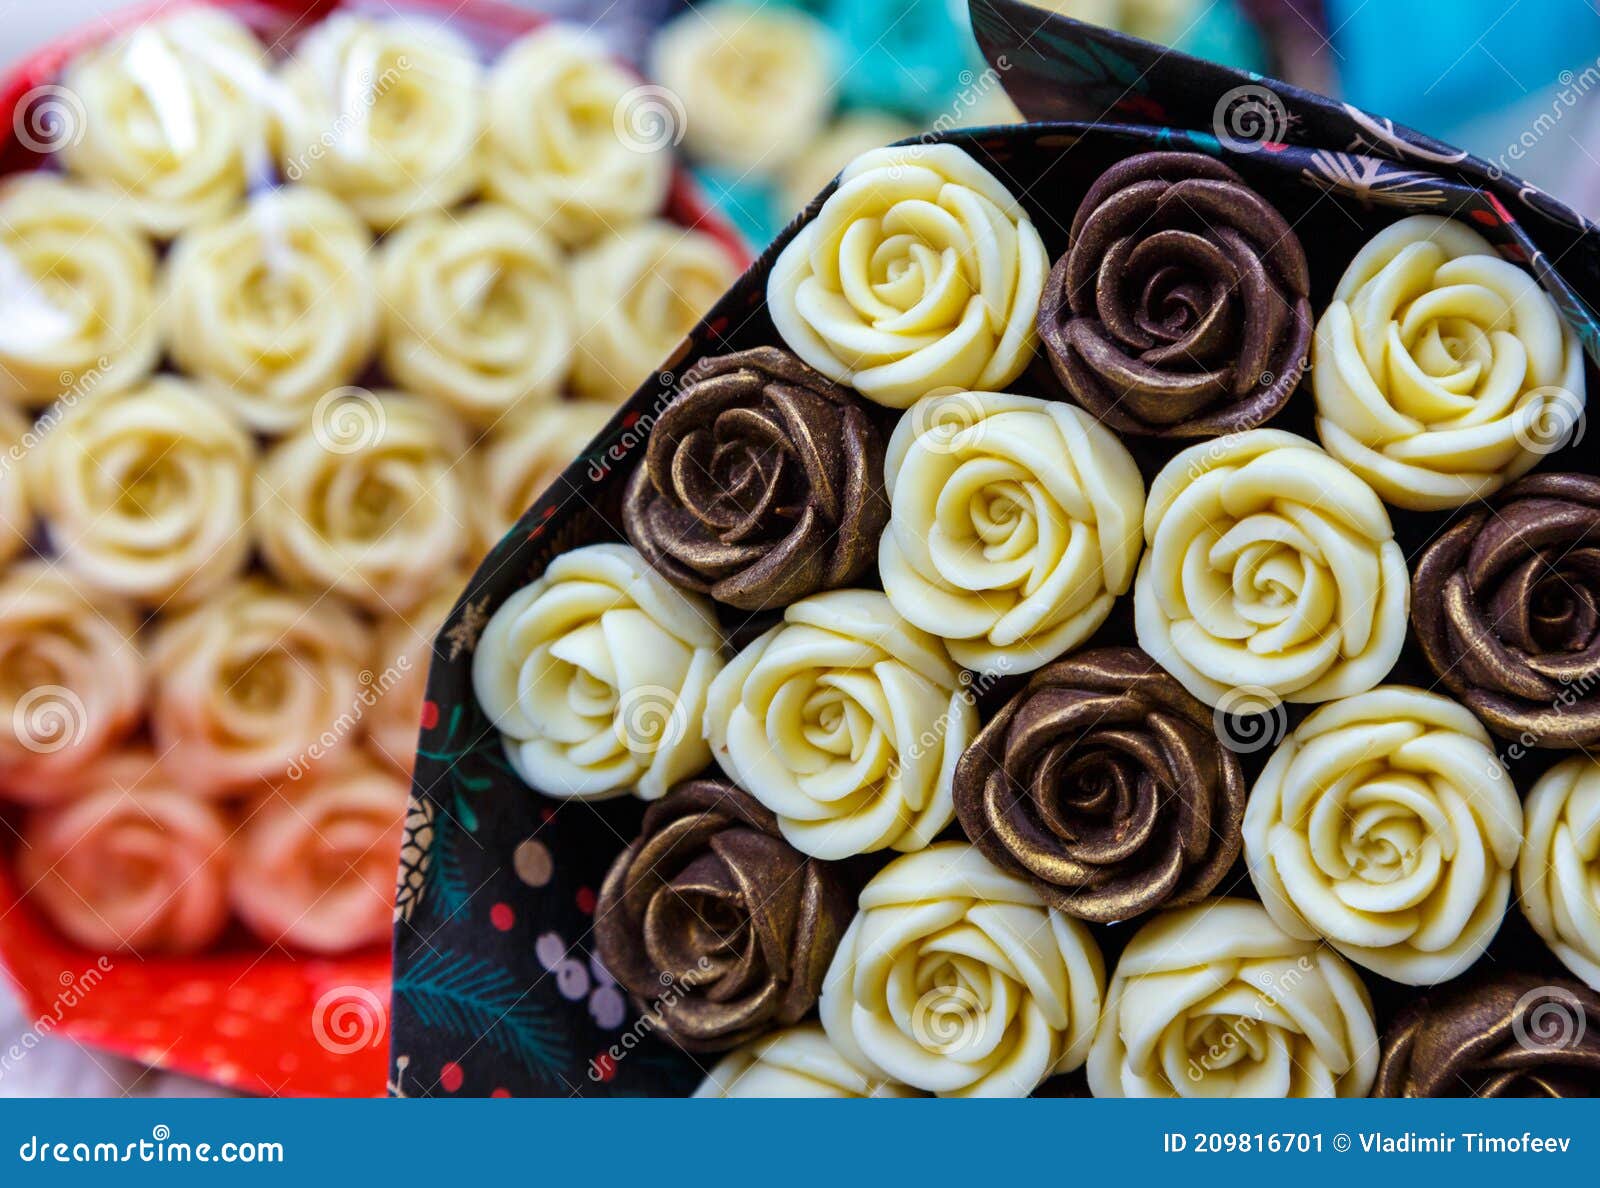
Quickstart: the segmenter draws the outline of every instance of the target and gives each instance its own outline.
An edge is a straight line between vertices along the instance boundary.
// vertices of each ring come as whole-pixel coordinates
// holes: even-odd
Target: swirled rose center
[[[759,980],[765,980],[766,966],[760,959],[760,947],[752,942],[750,914],[742,899],[725,888],[730,878],[719,859],[708,853],[695,858],[669,885],[659,890],[650,900],[643,933],[651,963],[684,989],[713,982],[744,967]],[[731,988],[749,990],[756,988],[746,979]]]
[[[1600,566],[1593,574],[1576,566],[1569,570],[1554,572],[1535,586],[1528,602],[1528,630],[1535,648],[1541,652],[1581,651],[1590,645],[1600,624],[1600,609],[1597,605],[1596,591],[1589,583],[1600,577]]]
[[[822,756],[854,762],[860,759],[875,731],[875,726],[866,708],[851,694],[830,683],[819,683],[806,697],[801,714],[804,741]]]
[[[957,322],[974,290],[966,274],[959,242],[960,228],[948,213],[925,201],[898,204],[880,220],[862,219],[850,225],[841,246],[841,280],[845,295],[864,316],[890,329],[915,333]],[[856,272],[853,262],[873,241],[863,275]]]
[[[1406,355],[1429,377],[1452,393],[1471,392],[1494,364],[1494,348],[1490,335],[1473,321],[1459,317],[1446,317],[1412,325],[1407,321],[1402,330]],[[1403,361],[1391,360],[1391,368],[1402,367]],[[1395,376],[1397,384],[1404,384],[1403,376]]]
[[[1201,1090],[1212,1080],[1234,1082],[1253,1071],[1255,1067],[1286,1056],[1284,1039],[1278,1029],[1255,1014],[1213,1011],[1193,1013],[1175,1020],[1166,1029],[1161,1046],[1164,1073],[1169,1083],[1181,1093],[1187,1088]]]
[[[803,479],[788,450],[785,428],[763,410],[739,408],[720,413],[711,432],[699,428],[685,435],[674,453],[673,472],[676,493],[682,505],[732,543],[750,540],[770,528],[771,517],[793,518],[803,500],[799,489]]]
[[[1012,560],[1025,554],[1037,540],[1037,527],[1033,515],[1034,500],[1030,491],[1020,482],[1011,481],[987,485],[974,493],[969,505],[970,517],[974,533],[982,545],[984,557],[990,561]]]
[[[488,339],[505,332],[519,330],[526,325],[527,312],[522,290],[516,282],[515,275],[503,266],[501,261],[491,255],[479,255],[460,262],[447,273],[444,279],[452,310],[459,311],[461,323],[477,339]]]
[[[1339,612],[1338,589],[1314,542],[1289,519],[1268,512],[1246,517],[1223,533],[1197,536],[1183,566],[1194,616],[1220,638],[1249,638],[1251,650],[1267,653],[1283,651],[1320,636],[1334,621]]]
[[[1385,770],[1353,784],[1345,795],[1326,794],[1313,810],[1308,832],[1315,861],[1331,878],[1385,886],[1406,883],[1417,900],[1428,893],[1438,879],[1445,854],[1439,839],[1448,836],[1448,824],[1434,790],[1416,776]],[[1351,904],[1357,907],[1376,907],[1368,904]]]
[[[283,704],[294,685],[294,675],[289,665],[304,673],[289,657],[278,653],[254,656],[225,665],[220,674],[222,687],[230,703],[240,709],[249,712],[271,711]]]
[[[909,1004],[909,1012],[895,1011],[896,1021],[914,1042],[929,1051],[972,1059],[991,1053],[1021,1005],[1022,993],[1012,980],[973,954],[992,944],[977,929],[962,923],[924,941],[920,947],[900,953],[889,975],[889,1002]]]

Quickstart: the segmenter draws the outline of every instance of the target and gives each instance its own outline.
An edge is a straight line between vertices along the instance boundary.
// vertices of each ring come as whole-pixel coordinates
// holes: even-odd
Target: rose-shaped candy
[[[1586,474],[1549,473],[1527,476],[1459,520],[1430,545],[1415,568],[1412,620],[1425,657],[1443,684],[1466,703],[1496,734],[1528,746],[1567,748],[1600,743],[1600,691],[1594,687],[1600,664],[1600,479]]]
[[[1523,832],[1523,814],[1515,789],[1492,749],[1488,734],[1466,709],[1444,697],[1405,686],[1386,686],[1320,707],[1279,746],[1251,792],[1243,824],[1246,859],[1257,890],[1276,923],[1297,938],[1323,938],[1354,962],[1407,985],[1430,984],[1456,977],[1478,959],[1501,925]]]
[[[647,220],[589,248],[571,266],[572,291],[579,332],[573,382],[582,395],[619,403],[662,363],[739,275],[728,252],[711,236],[659,220]]]
[[[0,792],[28,803],[45,803],[71,795],[68,778],[127,736],[136,726],[143,711],[147,682],[136,634],[137,619],[131,608],[114,598],[82,591],[59,569],[41,562],[26,562],[9,569],[0,581],[0,722],[10,727],[0,732]]]
[[[983,730],[963,756],[955,772],[954,801],[964,831],[995,864],[1029,880],[1049,905],[1070,915],[1104,923],[1127,918],[1159,906],[1181,906],[1202,898],[1216,886],[1238,856],[1246,790],[1238,760],[1218,739],[1213,714],[1137,648],[1106,648],[1082,652],[1041,669]]]
[[[26,455],[26,444],[30,438],[30,426],[22,416],[4,405],[0,405],[0,565],[10,562],[26,545],[32,533],[34,517],[24,472],[20,464]]]
[[[235,853],[229,880],[229,895],[235,911],[261,940],[320,953],[338,953],[388,941],[393,927],[394,878],[409,785],[392,771],[362,761],[338,762],[313,772],[307,781],[281,787],[252,807],[234,843]]]
[[[376,342],[379,323],[378,291],[368,258],[372,242],[367,231],[347,209],[324,193],[300,187],[263,192],[229,219],[200,227],[178,239],[166,263],[162,309],[173,360],[187,373],[224,389],[226,400],[255,431],[277,434],[292,429],[328,390],[351,381],[365,365]]]
[[[1049,264],[1047,252],[1029,217],[1005,186],[966,152],[951,144],[876,149],[859,157],[843,171],[838,188],[784,250],[772,267],[767,290],[770,316],[788,347],[814,368],[879,403],[902,409],[937,388],[1000,390],[1025,369],[1037,343],[1034,321]]]
[[[609,405],[595,401],[573,401],[554,404],[498,424],[483,449],[480,469],[484,487],[476,496],[481,502],[482,531],[485,545],[496,544],[597,435],[616,411]]]
[[[267,108],[274,98],[266,50],[244,24],[219,6],[199,5],[140,22],[128,33],[82,51],[70,61],[61,81],[72,102],[66,105],[61,152],[69,172],[115,196],[122,212],[153,234],[165,238],[191,226],[221,217],[245,192],[248,185],[270,174]]]
[[[1137,931],[1118,961],[1087,1065],[1090,1089],[1096,1097],[1364,1097],[1377,1068],[1377,1039],[1368,992],[1353,969],[1336,952],[1286,934],[1259,904],[1241,899],[1221,898],[1157,914]]]
[[[1406,509],[1450,509],[1484,497],[1528,470],[1575,427],[1585,402],[1584,356],[1579,342],[1550,299],[1527,272],[1498,256],[1488,242],[1464,224],[1439,216],[1415,215],[1395,223],[1368,242],[1347,268],[1316,328],[1312,367],[1320,436],[1327,449],[1370,483],[1386,501]]]
[[[1039,329],[1054,368],[1073,399],[1118,432],[1176,437],[1204,437],[1254,428],[1281,409],[1300,382],[1312,329],[1308,267],[1300,242],[1284,218],[1227,165],[1201,154],[1156,152],[1128,158],[1105,172],[1091,188],[1074,216],[1066,252],[1052,270],[1039,311]]]
[[[984,672],[1029,671],[1080,644],[1106,620],[1117,597],[1130,588],[1140,548],[1144,490],[1137,464],[1116,437],[1083,412],[1067,404],[1001,393],[962,392],[925,397],[900,419],[891,438],[883,467],[892,511],[878,554],[883,586],[894,607],[913,624],[942,636],[959,664]]]
[[[157,630],[150,650],[155,687],[151,718],[152,735],[178,783],[202,795],[227,795],[284,774],[296,779],[313,758],[348,745],[363,688],[369,643],[365,626],[333,599],[312,600],[281,590],[260,579],[248,579],[215,595],[184,616],[166,619]]]
[[[151,752],[139,748],[105,756],[78,778],[79,795],[61,805],[33,811],[24,821],[17,857],[19,877],[29,896],[62,933],[81,946],[101,951],[127,949],[145,953],[189,953],[206,947],[220,935],[228,916],[226,883],[232,826],[220,807],[195,798],[168,782]]]
[[[693,1096],[700,1098],[892,1098],[920,1096],[915,1090],[861,1071],[842,1056],[819,1025],[810,1022],[782,1030],[750,1042],[724,1057],[712,1068]]]
[[[1253,690],[1256,697],[1313,703],[1368,690],[1388,674],[1404,645],[1409,592],[1405,560],[1385,509],[1370,487],[1311,442],[1286,432],[1262,428],[1192,446],[1173,457],[1152,483],[1144,510],[1146,550],[1134,587],[1138,644],[1204,702],[1226,708],[1239,690]]]
[[[662,1037],[688,1051],[719,1051],[736,1046],[776,1026],[794,1024],[811,1010],[852,911],[850,896],[830,866],[800,854],[780,838],[776,818],[743,790],[720,780],[697,780],[678,785],[646,811],[640,835],[614,862],[598,895],[594,926],[600,960]]]
[[[0,185],[0,400],[35,405],[75,387],[102,392],[120,390],[143,378],[155,366],[160,349],[155,300],[156,254],[112,197],[42,172],[15,174]]]
[[[849,584],[868,568],[888,511],[883,486],[881,437],[861,401],[778,348],[763,347],[698,362],[683,375],[683,388],[653,425],[646,454],[627,487],[623,515],[627,536],[654,567],[675,584],[746,610],[783,606],[812,593]]]
[[[337,196],[376,229],[387,229],[409,215],[448,208],[475,190],[479,182],[478,146],[483,120],[480,70],[471,45],[441,23],[401,19],[377,19],[345,12],[321,20],[298,44],[283,72],[278,147],[280,166],[289,180],[314,185]]]
[[[1524,803],[1525,839],[1517,867],[1517,896],[1526,917],[1564,965],[1593,989],[1600,992],[1600,763],[1588,755],[1574,756],[1552,768],[1537,782]]]
[[[246,528],[254,445],[242,426],[196,386],[170,377],[157,377],[136,390],[84,399],[71,408],[28,458],[30,489],[63,565],[94,587],[158,605],[174,599],[190,603],[229,580],[248,560],[250,543]]]
[[[575,342],[560,252],[538,227],[510,208],[484,202],[459,213],[442,213],[411,221],[385,241],[379,275],[385,302],[384,363],[398,383],[444,402],[474,423],[491,424],[509,412],[553,400],[567,375]]]
[[[255,522],[266,563],[286,582],[316,591],[333,590],[374,612],[411,610],[434,589],[441,576],[454,571],[473,547],[464,440],[457,424],[439,409],[415,397],[353,389],[341,399],[327,404],[304,427],[272,448],[255,477]]]
[[[1593,1098],[1600,1094],[1600,996],[1567,979],[1507,971],[1435,991],[1404,1009],[1385,1033],[1374,1097]]]
[[[977,730],[977,709],[940,640],[905,621],[880,592],[844,589],[817,595],[788,606],[782,623],[760,636],[730,662],[710,688],[704,725],[715,756],[737,782],[777,815],[783,835],[800,851],[823,859],[837,859],[890,847],[909,852],[925,847],[952,820],[951,780],[956,761]]]
[[[944,843],[895,860],[876,875],[861,893],[858,913],[844,937],[825,981],[820,1012],[829,1040],[850,1063],[881,1076],[945,1096],[1026,1096],[1050,1075],[1076,1070],[1085,1061],[1104,997],[1105,975],[1100,951],[1084,924],[1046,907],[1029,884],[995,868],[980,852],[962,843]]]
[[[575,28],[552,23],[521,38],[504,51],[489,75],[486,111],[485,175],[488,194],[513,205],[562,243],[573,247],[619,231],[661,209],[671,183],[672,159],[667,149],[679,131],[670,108],[662,106],[661,97],[611,59],[603,43]]]
[[[554,559],[540,578],[512,594],[489,619],[473,656],[473,687],[484,713],[502,733],[510,764],[531,788],[561,798],[597,799],[633,792],[647,801],[661,798],[672,785],[700,772],[712,758],[700,729],[710,686],[723,665],[721,641],[709,601],[677,590],[656,574],[635,550],[619,544],[595,544],[573,550]]]
[[[723,2],[691,8],[662,28],[651,44],[651,76],[680,100],[683,111],[681,132],[696,158],[742,174],[771,175],[816,133],[833,104],[835,75],[826,26],[804,12],[789,8]]]

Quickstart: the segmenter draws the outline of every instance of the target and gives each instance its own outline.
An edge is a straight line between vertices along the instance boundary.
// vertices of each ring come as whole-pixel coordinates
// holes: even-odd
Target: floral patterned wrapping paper
[[[470,689],[471,655],[488,615],[558,554],[579,544],[620,539],[622,489],[683,369],[699,358],[778,341],[764,308],[766,275],[777,254],[816,211],[831,187],[809,205],[498,545],[473,578],[436,641],[398,891],[390,1092],[399,1095],[679,1095],[692,1091],[712,1061],[683,1054],[650,1035],[610,975],[592,958],[595,897],[611,861],[636,834],[645,806],[631,797],[599,803],[559,802],[534,794],[512,773]],[[1530,266],[1579,333],[1590,359],[1600,358],[1600,237],[1588,222],[1542,192],[1452,147],[1289,85],[1213,65],[1007,0],[973,0],[974,26],[996,76],[1035,124],[931,133],[972,153],[1020,196],[1054,257],[1062,251],[1071,214],[1095,177],[1117,159],[1156,148],[1206,152],[1227,162],[1299,227],[1310,259],[1313,307],[1322,309],[1349,258],[1374,231],[1417,210],[1456,216],[1481,232],[1506,258]],[[1267,88],[1282,105],[1282,131],[1266,138],[1213,127],[1230,91]],[[1486,960],[1559,973],[1559,967],[1519,914],[1510,913]],[[1394,513],[1397,536],[1410,556],[1449,522],[1449,514]],[[1313,401],[1306,383],[1271,424],[1313,437]],[[1130,598],[1085,646],[1133,642]],[[1543,467],[1600,471],[1579,433]],[[1435,684],[1412,639],[1390,680]],[[1371,977],[1381,1026],[1405,1003],[1404,989]],[[1512,755],[1512,775],[1524,789],[1558,753]],[[1176,447],[1128,440],[1147,480]],[[1042,355],[1013,390],[1055,394]],[[1015,678],[998,681],[979,701],[984,721],[1016,690]],[[1111,966],[1131,929],[1115,926],[1095,930]],[[736,647],[770,622],[728,613]],[[1241,758],[1250,785],[1272,751],[1266,742]],[[1061,1078],[1040,1088],[1041,1095],[1082,1094],[1081,1078]],[[848,873],[864,878],[881,860],[853,860]],[[1249,888],[1239,866],[1218,890]]]

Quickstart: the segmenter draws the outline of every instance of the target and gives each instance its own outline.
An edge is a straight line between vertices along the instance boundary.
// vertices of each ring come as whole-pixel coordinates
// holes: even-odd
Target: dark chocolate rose
[[[1192,904],[1212,891],[1239,854],[1246,789],[1237,757],[1218,740],[1212,713],[1140,649],[1121,647],[1086,651],[1042,668],[983,730],[957,763],[953,800],[966,835],[995,863],[1030,880],[1052,906],[1070,915],[1104,924],[1159,907]]]
[[[1301,379],[1312,328],[1308,268],[1301,244],[1284,218],[1231,169],[1208,156],[1160,151],[1138,155],[1113,166],[1093,185],[1075,214],[1066,251],[1051,271],[1039,312],[1039,329],[1057,374],[1073,399],[1116,431],[1142,435],[1203,438],[1260,426],[1283,406]]]
[[[1593,1097],[1600,1094],[1600,995],[1574,980],[1522,973],[1508,973],[1439,989],[1404,1009],[1385,1034],[1374,1097]]]
[[[724,781],[705,779],[681,783],[645,812],[641,835],[614,862],[599,893],[594,924],[600,959],[662,1036],[690,1052],[729,1049],[772,1028],[797,1022],[814,1006],[833,953],[854,909],[851,898],[828,864],[799,854],[780,837],[775,817],[744,791]]]
[[[1428,548],[1413,573],[1412,619],[1425,656],[1440,680],[1499,735],[1540,747],[1571,748],[1600,742],[1600,479],[1582,474],[1552,473],[1523,478],[1456,522]]]
[[[850,584],[871,564],[889,511],[883,488],[883,442],[858,396],[834,384],[782,349],[764,347],[700,361],[684,374],[684,386],[653,427],[644,460],[630,480],[624,500],[624,528],[631,542],[667,580],[747,611],[782,606],[816,592]]]

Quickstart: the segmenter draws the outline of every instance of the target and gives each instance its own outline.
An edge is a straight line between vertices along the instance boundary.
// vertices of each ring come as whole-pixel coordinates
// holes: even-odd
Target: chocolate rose
[[[871,564],[889,509],[883,490],[883,444],[860,399],[778,348],[763,347],[700,361],[685,373],[683,388],[654,425],[644,460],[630,481],[623,508],[628,538],[656,569],[675,584],[745,610],[786,605],[807,595],[851,583]]]
[[[729,1049],[772,1028],[795,1023],[815,1005],[827,968],[853,910],[850,898],[827,864],[801,855],[780,838],[776,817],[736,785],[706,778],[680,784],[645,812],[641,835],[613,864],[598,897],[594,926],[601,961],[663,1037],[691,1052]]]
[[[1600,689],[1594,681],[1600,670],[1600,479],[1582,474],[1552,473],[1523,478],[1454,524],[1429,547],[1415,569],[1411,616],[1424,653],[1440,680],[1499,735],[1542,747],[1571,748],[1600,742]]]
[[[1101,923],[1121,920],[1160,906],[1187,906],[1212,891],[1239,854],[1246,790],[1238,759],[1218,741],[1212,713],[1140,649],[1121,647],[1090,650],[1042,668],[978,736],[959,761],[954,780],[954,801],[963,830],[994,863],[1031,881],[1050,906],[1068,914]]]
[[[1068,249],[1051,271],[1039,313],[1039,330],[1057,374],[1075,401],[1120,433],[1202,438],[1259,426],[1281,409],[1300,381],[1312,330],[1308,268],[1302,247],[1286,220],[1229,167],[1200,154],[1160,152],[1137,155],[1112,167],[1092,186],[1073,218]]]
[[[1574,981],[1526,973],[1506,973],[1441,990],[1408,1006],[1385,1033],[1374,1097],[1593,1097],[1600,1094],[1600,996]]]

